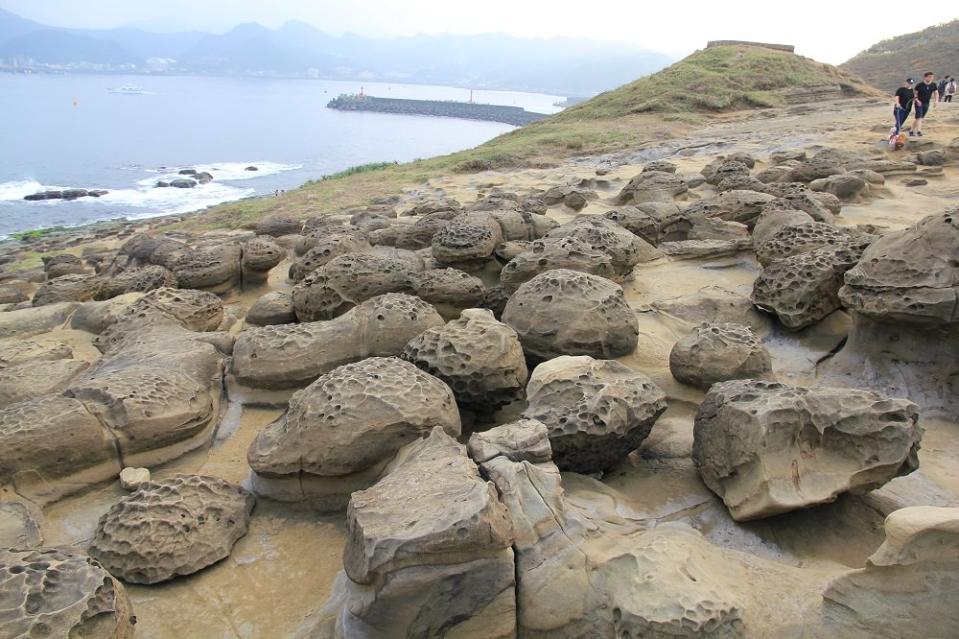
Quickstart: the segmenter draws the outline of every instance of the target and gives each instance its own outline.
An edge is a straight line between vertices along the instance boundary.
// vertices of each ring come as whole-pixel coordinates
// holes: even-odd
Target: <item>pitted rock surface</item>
[[[260,431],[248,450],[248,461],[255,472],[270,476],[295,474],[301,471],[322,476],[345,475],[366,469],[393,456],[401,447],[424,436],[437,425],[455,437],[460,434],[460,419],[452,391],[443,382],[400,359],[373,357],[337,368],[319,378],[308,387],[294,394],[284,415]]]
[[[875,237],[851,232],[820,222],[808,222],[788,225],[783,227],[756,248],[757,260],[765,266],[777,260],[823,248],[847,249],[861,253],[872,241]]]
[[[757,219],[752,232],[753,245],[758,250],[770,239],[786,226],[816,222],[809,214],[799,210],[789,210],[774,208],[765,208]]]
[[[218,289],[231,286],[241,278],[241,247],[233,242],[196,246],[178,258],[171,269],[176,277],[180,287],[187,289]]]
[[[412,293],[412,277],[415,271],[407,262],[372,254],[352,254],[340,255],[309,274],[295,286],[292,293],[294,308],[299,321],[308,322],[333,319],[366,300],[385,293]]]
[[[147,265],[147,266],[126,270],[112,277],[103,280],[94,297],[98,300],[107,300],[130,292],[147,292],[161,288],[176,288],[178,283],[176,278],[170,270],[160,265]]]
[[[55,279],[64,275],[75,274],[85,274],[88,272],[80,257],[68,253],[55,255],[45,255],[41,257],[44,273],[47,280]]]
[[[308,237],[307,251],[291,266],[289,272],[290,279],[297,282],[301,280],[309,274],[338,256],[354,253],[368,253],[373,250],[366,235],[360,232],[346,229],[330,232],[324,232]]]
[[[122,585],[96,561],[78,550],[66,547],[48,547],[35,549],[0,549],[0,590],[3,594],[3,615],[0,619],[0,636],[13,638],[36,639],[43,637],[81,639],[133,639],[136,620],[133,608]]]
[[[198,475],[175,475],[167,479],[144,483],[133,493],[117,501],[101,518],[89,554],[120,579],[131,583],[154,584],[179,576],[192,574],[227,557],[236,541],[246,534],[255,501],[252,495],[241,487],[218,478]]]
[[[630,203],[637,204],[653,201],[658,202],[671,202],[678,196],[685,194],[689,188],[688,183],[681,177],[671,172],[651,171],[642,173],[632,178],[626,186],[622,189],[617,198],[617,204],[621,205]]]
[[[245,280],[250,279],[257,281],[262,281],[266,279],[266,275],[271,269],[279,264],[286,256],[286,251],[270,238],[265,236],[257,236],[245,242],[242,246],[242,252],[241,265]]]
[[[251,305],[244,318],[245,323],[256,326],[262,326],[292,323],[296,321],[296,317],[293,306],[292,295],[287,291],[273,291],[260,297]]]
[[[611,257],[606,251],[592,247],[589,243],[577,236],[558,238],[545,238],[531,242],[528,247],[510,260],[501,270],[500,278],[505,290],[513,293],[525,282],[546,271],[558,269],[565,269],[593,274],[613,280],[619,277],[613,266]]]
[[[701,324],[694,332],[678,341],[673,347],[669,356],[670,373],[679,381],[706,390],[714,383],[733,379],[764,378],[772,373],[771,357],[759,339],[748,327],[737,324]]]
[[[559,469],[583,473],[590,473],[608,470],[641,444],[648,435],[654,423],[666,408],[666,394],[647,377],[615,361],[563,356],[540,364],[532,373],[527,389],[528,406],[523,417],[540,421],[547,426],[554,459]]]
[[[582,216],[552,230],[547,234],[546,239],[561,238],[576,238],[581,240],[594,250],[601,251],[609,255],[613,269],[618,275],[624,275],[630,272],[636,264],[652,260],[659,256],[658,251],[649,243],[614,222],[598,216]]]
[[[503,322],[511,326],[518,334],[527,356],[543,360],[560,355],[589,355],[606,358],[623,356],[630,353],[637,347],[639,330],[636,317],[626,301],[621,287],[607,279],[597,276],[564,269],[557,269],[540,274],[522,285],[510,298],[502,315]]]
[[[413,296],[396,293],[371,298],[340,317],[327,321],[259,327],[241,332],[234,346],[231,374],[238,383],[255,388],[276,389],[302,387],[338,366],[370,356],[385,357],[399,355],[409,341],[427,329],[443,325],[443,319],[432,306]]]
[[[458,403],[463,406],[482,411],[491,411],[520,397],[528,376],[523,350],[516,333],[512,328],[496,320],[491,311],[484,309],[466,309],[459,318],[441,327],[432,328],[412,339],[403,351],[403,358],[446,383],[452,389]]]
[[[102,280],[94,275],[82,274],[67,274],[45,282],[35,292],[32,299],[32,305],[36,307],[64,302],[83,302],[95,299],[101,287]]]
[[[792,256],[772,263],[766,267],[754,283],[751,299],[758,308],[775,314],[786,327],[793,330],[798,330],[816,323],[841,307],[839,292],[845,272],[854,266],[861,256],[860,250],[823,248]]]
[[[433,258],[440,264],[453,266],[487,261],[503,238],[500,226],[491,216],[480,214],[471,214],[470,218],[459,217],[448,224],[433,235],[431,242]],[[478,215],[483,215],[483,219],[477,219]]]
[[[854,389],[822,388],[807,389],[756,380],[738,380],[715,384],[707,394],[695,420],[693,459],[706,485],[722,498],[736,521],[759,518],[832,501],[845,491],[864,492],[877,488],[895,477],[910,473],[918,467],[917,453],[922,430],[918,423],[918,407],[908,400],[887,398],[876,393]]]
[[[413,275],[411,279],[412,292],[419,298],[432,305],[446,318],[456,318],[463,309],[478,307],[484,298],[487,289],[479,278],[454,268],[428,269]]]
[[[655,246],[659,241],[660,218],[652,213],[635,206],[623,206],[608,211],[602,215],[607,219],[618,224],[647,242]]]

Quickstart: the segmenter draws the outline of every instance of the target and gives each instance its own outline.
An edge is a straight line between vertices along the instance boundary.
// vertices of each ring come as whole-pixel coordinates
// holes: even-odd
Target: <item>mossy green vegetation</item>
[[[20,241],[40,239],[49,235],[67,230],[67,227],[59,226],[52,226],[54,227],[49,227],[11,233],[10,238]]]

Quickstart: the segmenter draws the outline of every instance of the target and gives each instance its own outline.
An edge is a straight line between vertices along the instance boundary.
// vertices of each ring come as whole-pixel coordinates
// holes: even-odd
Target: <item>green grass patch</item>
[[[20,241],[27,241],[40,239],[49,235],[67,230],[67,227],[61,226],[52,226],[54,227],[49,227],[11,233],[10,238]]]

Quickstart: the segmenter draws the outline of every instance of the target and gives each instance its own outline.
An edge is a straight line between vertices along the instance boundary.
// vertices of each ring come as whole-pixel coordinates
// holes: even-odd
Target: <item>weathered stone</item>
[[[270,238],[265,236],[257,236],[243,243],[241,261],[242,275],[244,283],[253,283],[266,281],[269,271],[280,263],[286,256],[286,251]]]
[[[685,214],[694,216],[698,215],[717,218],[728,221],[739,222],[751,228],[766,205],[776,199],[773,195],[753,191],[737,190],[731,190],[714,197],[702,200],[691,205],[684,210]]]
[[[94,275],[78,274],[67,274],[45,282],[39,287],[34,294],[31,304],[36,307],[64,302],[82,302],[94,299],[97,295],[101,285],[101,280]]]
[[[542,360],[561,355],[592,355],[605,358],[622,356],[631,353],[638,343],[638,322],[632,310],[627,304],[621,287],[603,277],[562,269],[557,269],[540,274],[522,285],[511,297],[503,313],[503,321],[516,331],[528,357]]]
[[[151,478],[149,469],[140,467],[126,467],[121,470],[119,477],[121,486],[124,490],[130,491],[134,491],[144,484],[150,482]]]
[[[722,498],[736,521],[755,519],[832,501],[845,491],[864,492],[878,487],[898,476],[910,473],[918,467],[917,453],[922,430],[918,425],[918,406],[906,400],[887,398],[868,391],[827,388],[806,389],[755,380],[738,380],[714,384],[700,407],[694,430],[693,459],[706,485]]]
[[[644,240],[617,224],[599,216],[581,216],[547,233],[546,239],[561,238],[576,238],[581,240],[594,250],[601,251],[609,255],[613,271],[620,276],[631,272],[636,264],[653,260],[661,254],[654,247]]]
[[[247,324],[258,326],[285,324],[296,322],[296,317],[293,305],[292,296],[288,291],[273,291],[258,298],[251,306],[244,319]]]
[[[617,204],[621,205],[625,204],[655,201],[660,202],[672,202],[674,198],[687,192],[689,187],[687,183],[683,178],[672,173],[656,171],[642,173],[632,178],[628,184],[622,189],[617,198]]]
[[[176,277],[169,269],[159,265],[147,265],[147,266],[126,270],[116,275],[102,281],[94,297],[98,300],[105,300],[129,293],[136,292],[148,292],[162,287],[177,288],[178,284]]]
[[[610,255],[604,250],[595,248],[581,238],[574,237],[546,238],[531,242],[528,248],[509,261],[501,270],[500,277],[504,289],[510,293],[514,292],[524,283],[545,271],[563,269],[593,274],[613,280],[619,276],[613,267]]]
[[[130,583],[154,584],[179,576],[192,574],[227,557],[236,541],[246,534],[255,501],[251,494],[239,486],[214,477],[195,475],[175,475],[167,479],[143,484],[133,493],[117,501],[101,519],[89,551],[90,555],[116,576]]]
[[[72,379],[86,369],[89,364],[84,361],[69,359],[60,359],[49,361],[33,361],[0,369],[0,407],[58,392],[64,389]]]
[[[678,381],[706,390],[714,383],[734,379],[763,378],[772,375],[772,365],[770,355],[757,337],[748,327],[737,324],[702,324],[691,334],[678,341],[669,353],[669,366],[672,374]]]
[[[527,389],[528,406],[523,416],[543,422],[547,427],[555,461],[559,469],[585,473],[608,470],[639,446],[648,435],[655,421],[666,408],[665,394],[647,377],[615,361],[563,356],[541,364],[532,373]]]
[[[465,407],[484,412],[493,410],[520,397],[528,377],[528,373],[521,344],[515,331],[505,324],[498,322],[491,311],[484,309],[468,309],[463,311],[460,317],[440,327],[431,328],[411,340],[404,350],[403,358],[446,383],[452,389],[458,403]]]
[[[756,247],[756,256],[758,261],[765,266],[775,261],[821,248],[846,249],[859,254],[876,238],[872,236],[855,233],[819,222],[807,222],[796,224],[785,225],[760,245]]]
[[[433,306],[445,319],[452,319],[458,316],[464,309],[475,308],[482,302],[486,292],[486,287],[480,279],[457,269],[447,268],[443,269],[428,269],[411,276],[411,286],[415,295]]]
[[[366,234],[347,229],[332,231],[323,231],[307,237],[306,250],[302,257],[290,266],[289,277],[294,281],[299,281],[318,268],[326,264],[336,257],[352,253],[370,253],[372,249]]]
[[[0,590],[4,595],[4,613],[0,625],[0,634],[5,637],[30,638],[38,637],[116,639],[133,639],[136,620],[132,606],[122,585],[96,561],[78,550],[64,547],[49,547],[30,550],[18,548],[0,549]]]
[[[178,258],[171,269],[176,277],[179,286],[185,289],[208,289],[218,293],[227,290],[239,282],[241,275],[241,248],[235,243],[221,243],[195,247]]]

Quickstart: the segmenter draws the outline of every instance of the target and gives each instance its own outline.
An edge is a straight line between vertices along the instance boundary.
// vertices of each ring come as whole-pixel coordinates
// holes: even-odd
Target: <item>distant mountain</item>
[[[922,31],[908,34],[882,41],[863,51],[841,65],[841,68],[851,71],[881,90],[892,93],[909,75],[917,79],[926,71],[934,71],[937,80],[947,75],[959,76],[959,19],[950,22],[930,27]]]
[[[32,68],[38,70],[159,71],[189,73],[306,76],[333,79],[399,81],[472,87],[540,91],[569,95],[591,95],[660,69],[672,61],[667,56],[626,44],[613,44],[567,38],[529,39],[500,34],[419,36],[375,40],[354,35],[331,36],[304,22],[290,21],[275,31],[256,23],[241,24],[221,35],[196,32],[157,33],[134,28],[87,30],[48,27],[0,9],[0,68]],[[147,63],[162,58],[162,65]]]

